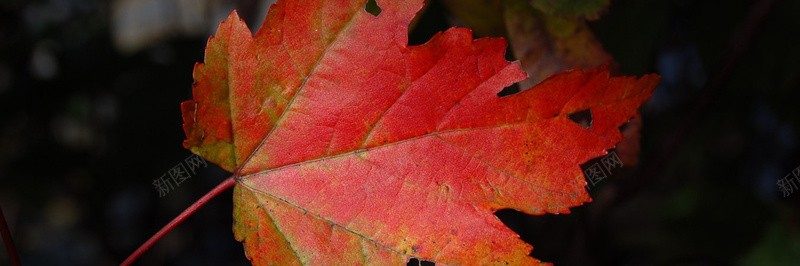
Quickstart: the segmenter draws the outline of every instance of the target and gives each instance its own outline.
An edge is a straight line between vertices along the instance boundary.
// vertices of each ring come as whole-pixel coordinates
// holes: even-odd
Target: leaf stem
[[[226,179],[186,209],[160,230],[156,233],[128,257],[121,265],[129,265],[165,235],[175,227],[182,222],[210,200],[229,188],[236,184],[232,175]]]
[[[15,247],[13,241],[9,228],[2,211],[2,209],[0,206],[0,233],[2,233],[2,237],[7,249],[12,265],[18,266],[22,265]]]

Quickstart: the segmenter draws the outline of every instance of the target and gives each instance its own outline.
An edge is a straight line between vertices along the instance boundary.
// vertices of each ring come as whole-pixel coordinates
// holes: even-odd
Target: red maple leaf
[[[272,6],[260,31],[254,37],[234,11],[207,44],[205,62],[195,65],[194,99],[182,103],[187,148],[233,173],[237,182],[234,199],[235,237],[244,243],[247,256],[255,264],[310,264],[315,265],[394,264],[407,262],[412,257],[444,264],[533,264],[539,261],[527,255],[533,250],[492,213],[508,207],[530,214],[563,213],[590,200],[579,164],[603,154],[623,138],[617,128],[636,114],[636,110],[650,95],[660,78],[656,76],[610,78],[605,68],[569,71],[551,77],[529,90],[507,97],[497,97],[499,90],[527,77],[518,64],[504,60],[505,40],[497,38],[474,39],[469,29],[453,28],[418,46],[407,46],[407,26],[424,1],[378,1],[382,11],[377,17],[362,9],[367,1],[281,1]],[[592,113],[591,126],[585,128],[568,119],[568,115],[585,109]]]

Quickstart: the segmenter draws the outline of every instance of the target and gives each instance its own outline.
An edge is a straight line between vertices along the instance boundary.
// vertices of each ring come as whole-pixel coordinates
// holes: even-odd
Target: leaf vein
[[[284,120],[288,111],[293,105],[296,99],[304,89],[309,77],[313,76],[323,58],[325,57],[330,47],[338,40],[341,33],[346,31],[350,26],[354,19],[358,14],[360,9],[356,9],[355,13],[351,15],[347,22],[343,25],[339,31],[327,46],[322,51],[307,75],[293,96],[289,100],[284,110],[275,122],[270,130],[255,149],[249,154],[247,158],[242,164],[242,166],[246,165],[263,146],[274,132],[280,122]]]

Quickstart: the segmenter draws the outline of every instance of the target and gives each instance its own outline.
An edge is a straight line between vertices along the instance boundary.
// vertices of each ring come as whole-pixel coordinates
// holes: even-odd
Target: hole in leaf
[[[411,258],[407,264],[405,265],[410,266],[433,266],[436,264],[430,261],[420,260],[416,258]]]
[[[515,83],[511,85],[507,87],[506,87],[498,93],[498,97],[502,97],[512,95],[521,92],[521,89],[518,83]],[[510,49],[506,49],[505,54],[504,56],[507,61],[512,62],[516,61],[517,60],[513,53]]]
[[[590,110],[591,109],[585,109],[568,115],[568,118],[582,127],[586,129],[590,128],[592,125],[592,114]]]
[[[365,8],[365,11],[377,17],[382,11],[382,10],[375,0],[369,0],[365,5],[364,10]]]
[[[520,92],[521,91],[519,85],[516,83],[513,84],[509,86],[497,93],[498,97],[502,97],[512,95]]]

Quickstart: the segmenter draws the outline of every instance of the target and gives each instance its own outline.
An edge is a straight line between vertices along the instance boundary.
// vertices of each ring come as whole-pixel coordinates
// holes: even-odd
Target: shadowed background
[[[534,247],[533,257],[562,265],[794,265],[800,257],[800,188],[786,194],[775,184],[800,166],[800,106],[800,20],[800,1],[763,1],[613,0],[608,10],[587,24],[604,48],[617,60],[619,71],[632,76],[655,72],[663,76],[662,84],[642,109],[641,151],[637,161],[611,171],[610,176],[591,187],[592,203],[574,208],[570,215],[527,216],[505,209],[497,215]],[[199,168],[188,179],[161,196],[152,183],[192,155],[180,145],[184,137],[179,103],[191,98],[192,67],[202,61],[206,40],[234,7],[253,30],[260,26],[269,4],[265,1],[181,0],[5,0],[0,3],[0,203],[24,265],[95,265],[118,264],[144,241],[195,200],[230,175],[213,165]],[[248,265],[241,244],[233,239],[231,190],[210,202],[144,254],[137,265]],[[455,25],[476,28],[476,36],[508,36],[510,31],[470,19],[492,17],[491,10],[479,10],[466,18],[445,1],[430,1],[409,37],[412,44],[421,44],[435,33]],[[0,251],[0,265],[10,262],[6,250]],[[414,219],[414,210],[408,210],[408,219]]]

